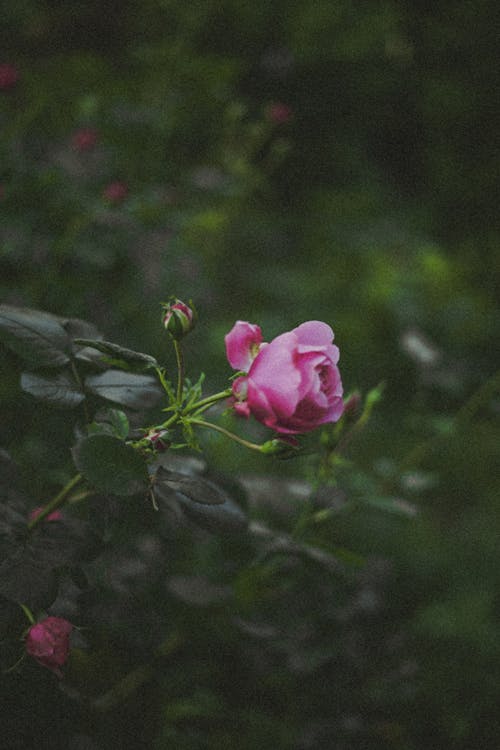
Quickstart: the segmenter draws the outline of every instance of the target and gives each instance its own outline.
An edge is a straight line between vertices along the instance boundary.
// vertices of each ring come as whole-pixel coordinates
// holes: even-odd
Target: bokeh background
[[[240,646],[233,631],[225,630],[212,664],[198,675],[195,658],[186,659],[156,684],[157,712],[146,713],[139,700],[131,714],[137,727],[121,737],[122,747],[497,748],[500,698],[498,303],[500,216],[498,212],[499,132],[498,2],[90,1],[81,4],[42,0],[3,3],[0,24],[0,298],[4,302],[92,320],[109,339],[165,359],[167,345],[161,328],[161,303],[172,294],[195,301],[200,322],[185,346],[192,375],[203,369],[207,375],[207,390],[223,387],[228,374],[222,337],[237,319],[260,323],[267,340],[309,318],[329,321],[340,349],[345,391],[366,391],[384,380],[384,395],[363,435],[350,447],[351,477],[333,522],[318,530],[314,541],[365,561],[355,600],[341,583],[325,592],[324,609],[308,602],[311,622],[324,631],[312,650],[300,653],[298,634],[286,647]],[[16,357],[2,349],[0,444],[13,454],[28,477],[31,496],[44,499],[64,474],[73,426],[20,392]],[[260,463],[237,448],[208,441],[207,452],[213,465],[233,477],[273,473],[307,479],[308,463]],[[302,599],[314,579],[316,586],[322,571],[294,571],[286,595],[306,606]],[[101,744],[74,747],[108,747],[119,721],[103,721]],[[186,615],[207,629],[211,610]],[[234,706],[226,695],[229,684],[237,684]],[[267,647],[273,653],[267,673],[262,662]],[[212,633],[197,648],[217,642]]]

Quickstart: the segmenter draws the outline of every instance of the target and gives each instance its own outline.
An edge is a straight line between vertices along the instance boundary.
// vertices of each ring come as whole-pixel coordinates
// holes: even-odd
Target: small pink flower
[[[58,521],[63,519],[63,515],[61,511],[55,510],[46,516],[43,520],[46,521]],[[38,517],[43,510],[44,510],[43,506],[34,508],[29,515],[29,521],[33,520]]]
[[[19,71],[13,64],[5,63],[0,65],[0,91],[7,91],[13,88],[17,83],[19,79]]]
[[[234,407],[236,412],[244,416],[251,414],[259,421],[281,434],[299,434],[308,432],[325,423],[337,421],[343,413],[342,384],[338,368],[339,350],[332,342],[334,336],[331,328],[323,322],[311,321],[302,324],[290,332],[282,334],[268,344],[261,343],[260,327],[239,320],[226,337],[226,351],[229,362],[236,369],[242,369],[249,374],[236,379],[233,384]]]
[[[269,105],[266,110],[266,115],[268,120],[273,123],[279,125],[289,122],[291,118],[293,113],[291,108],[287,104],[280,102],[276,102]]]
[[[107,201],[111,203],[121,203],[127,196],[129,191],[127,184],[121,181],[114,181],[107,185],[103,192],[103,198]]]
[[[61,667],[66,663],[70,651],[69,639],[74,626],[68,621],[58,617],[49,617],[30,627],[25,642],[26,652],[35,659],[38,663],[54,672],[58,677],[62,677]]]
[[[93,149],[97,144],[99,137],[98,130],[91,128],[81,128],[74,133],[72,137],[72,145],[75,150],[79,152],[85,152]]]

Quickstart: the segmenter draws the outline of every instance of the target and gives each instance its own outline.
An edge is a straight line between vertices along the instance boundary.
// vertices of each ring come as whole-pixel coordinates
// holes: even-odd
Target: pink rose
[[[66,663],[69,653],[69,638],[74,626],[69,621],[58,617],[48,617],[42,621],[31,626],[26,637],[25,645],[27,653],[35,659],[38,663],[54,672],[58,677],[62,677],[61,667]]]
[[[234,406],[236,412],[244,416],[251,414],[260,422],[282,434],[299,434],[308,432],[325,423],[337,421],[343,413],[342,384],[338,368],[339,350],[332,342],[334,335],[332,329],[324,322],[310,321],[302,324],[290,332],[282,334],[268,344],[263,343],[260,327],[243,321],[238,321],[225,338],[227,356],[232,368],[244,370],[247,374],[236,379],[233,384]]]

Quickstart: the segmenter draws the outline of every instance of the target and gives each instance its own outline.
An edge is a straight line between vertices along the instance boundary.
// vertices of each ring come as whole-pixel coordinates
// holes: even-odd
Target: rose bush
[[[38,663],[54,672],[57,676],[62,677],[61,667],[66,663],[69,653],[69,638],[74,626],[64,618],[50,616],[30,627],[25,642],[26,652],[35,659]]]
[[[288,332],[277,337],[268,344],[262,342],[262,334],[259,326],[243,321],[237,321],[225,338],[227,359],[233,368],[248,373],[235,380],[233,385],[234,407],[237,413],[246,416],[252,415],[260,422],[282,434],[300,434],[308,432],[325,423],[337,421],[343,413],[342,384],[337,364],[339,357],[339,348],[332,343],[334,336],[332,329],[325,322],[309,321]]]

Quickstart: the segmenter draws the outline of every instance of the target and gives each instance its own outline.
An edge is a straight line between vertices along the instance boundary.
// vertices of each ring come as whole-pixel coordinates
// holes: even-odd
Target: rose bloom
[[[62,618],[50,616],[30,627],[25,642],[26,652],[35,659],[38,663],[54,672],[58,677],[62,677],[61,667],[66,663],[69,653],[69,638],[74,626],[70,622]]]
[[[237,413],[246,416],[251,414],[260,422],[282,434],[300,434],[308,432],[325,423],[338,421],[343,412],[343,389],[337,364],[339,357],[339,348],[332,343],[334,335],[332,329],[325,322],[311,321],[302,324],[293,330],[277,337],[268,344],[262,342],[262,334],[259,326],[238,320],[225,339],[227,358],[232,367],[248,373],[236,379],[233,384],[234,406]]]

